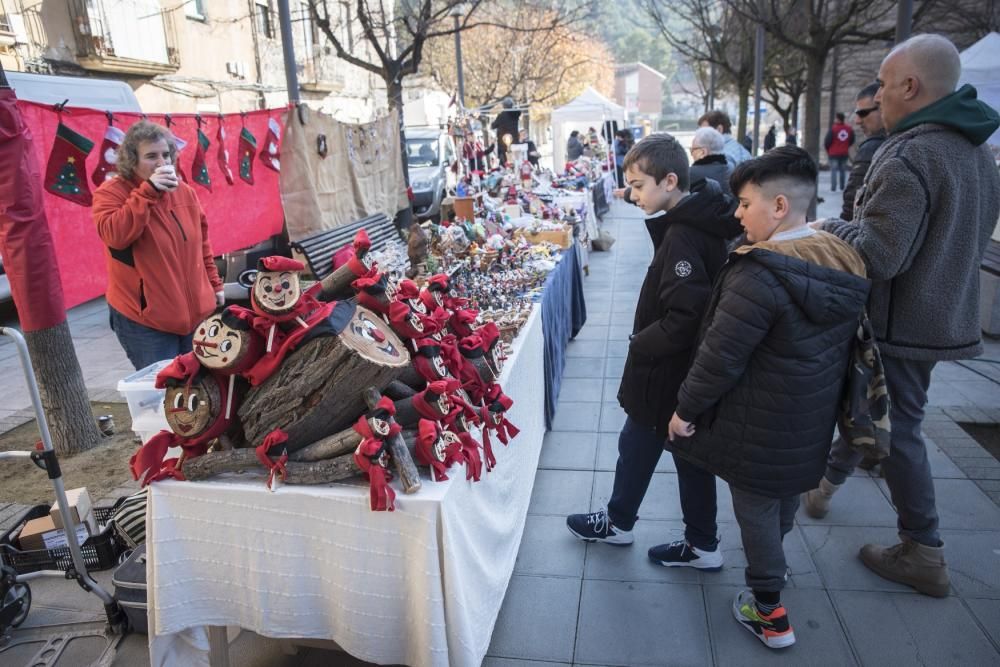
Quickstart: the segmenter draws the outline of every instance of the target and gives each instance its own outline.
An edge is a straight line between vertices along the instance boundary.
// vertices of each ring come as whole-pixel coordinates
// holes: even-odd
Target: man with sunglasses
[[[858,189],[863,182],[875,153],[885,140],[886,135],[879,106],[873,101],[879,87],[877,83],[872,83],[861,90],[857,95],[854,113],[855,125],[867,138],[859,147],[854,158],[847,184],[843,191],[843,205],[840,217],[847,222],[853,220],[855,199]]]

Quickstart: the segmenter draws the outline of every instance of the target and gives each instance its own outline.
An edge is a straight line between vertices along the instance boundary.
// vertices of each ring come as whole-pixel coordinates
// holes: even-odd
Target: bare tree
[[[925,9],[921,16],[915,17],[914,27],[916,32],[933,32],[947,35],[960,50],[966,48],[991,32],[1000,31],[1000,0],[952,0],[946,3],[938,0]]]
[[[701,65],[715,65],[719,74],[721,87],[732,87],[739,100],[736,137],[742,138],[746,133],[746,123],[750,91],[754,79],[753,28],[743,16],[733,10],[720,0],[678,0],[668,5],[657,0],[643,0],[643,5],[662,36],[678,53],[688,61],[694,71]],[[682,21],[688,30],[678,31],[674,28],[672,19]]]
[[[787,133],[790,127],[795,124],[798,113],[799,102],[806,89],[806,66],[803,54],[783,43],[772,43],[768,45],[765,74],[762,89],[762,99],[772,106],[781,117],[784,129]]]

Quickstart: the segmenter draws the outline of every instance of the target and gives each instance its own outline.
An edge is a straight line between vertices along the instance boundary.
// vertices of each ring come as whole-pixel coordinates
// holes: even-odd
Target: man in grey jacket
[[[983,353],[979,313],[979,265],[1000,211],[1000,175],[985,141],[1000,125],[998,113],[977,99],[975,88],[967,85],[955,91],[961,68],[958,51],[950,41],[938,35],[918,35],[895,47],[882,62],[874,102],[880,106],[888,138],[879,149],[859,193],[853,224],[834,219],[819,226],[854,245],[864,260],[873,283],[868,309],[883,358],[891,405],[892,440],[890,456],[883,460],[883,469],[897,512],[900,543],[890,547],[864,545],[859,555],[866,566],[884,578],[903,583],[927,595],[943,597],[949,594],[949,578],[939,531],[933,482],[921,428],[933,366],[939,361],[971,358]],[[839,439],[831,452],[826,474],[814,494],[827,503],[860,458]]]

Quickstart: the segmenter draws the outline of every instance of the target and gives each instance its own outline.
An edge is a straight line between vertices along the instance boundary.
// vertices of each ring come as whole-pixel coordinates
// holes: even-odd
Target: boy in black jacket
[[[689,188],[689,159],[681,145],[669,134],[652,134],[635,145],[624,158],[623,169],[632,199],[650,218],[645,222],[654,246],[654,255],[641,288],[618,398],[628,417],[619,437],[619,453],[612,495],[607,508],[594,513],[567,516],[568,529],[581,540],[619,545],[631,544],[638,510],[664,448],[670,416],[675,407],[678,389],[689,368],[701,318],[715,278],[726,259],[726,241],[741,231],[733,215],[735,205],[714,180],[700,180]],[[716,519],[716,483],[713,475],[675,456],[682,512],[685,524],[685,539],[651,548],[648,557],[663,566],[685,566],[711,570],[722,569],[722,554],[718,547]]]

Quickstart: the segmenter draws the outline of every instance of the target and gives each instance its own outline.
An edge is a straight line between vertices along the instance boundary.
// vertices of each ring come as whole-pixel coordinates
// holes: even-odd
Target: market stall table
[[[150,664],[156,667],[209,664],[209,653],[224,655],[208,642],[207,626],[238,626],[268,637],[332,640],[354,657],[373,662],[415,665],[479,665],[483,660],[517,555],[545,429],[543,306],[535,308],[517,339],[500,381],[515,403],[508,416],[522,431],[507,447],[494,442],[497,467],[476,483],[465,480],[465,468],[454,465],[446,482],[425,481],[417,495],[404,495],[398,488],[395,512],[370,512],[367,485],[361,482],[314,487],[283,486],[275,493],[268,492],[260,478],[244,481],[231,478],[208,482],[159,482],[150,487],[147,521]]]

